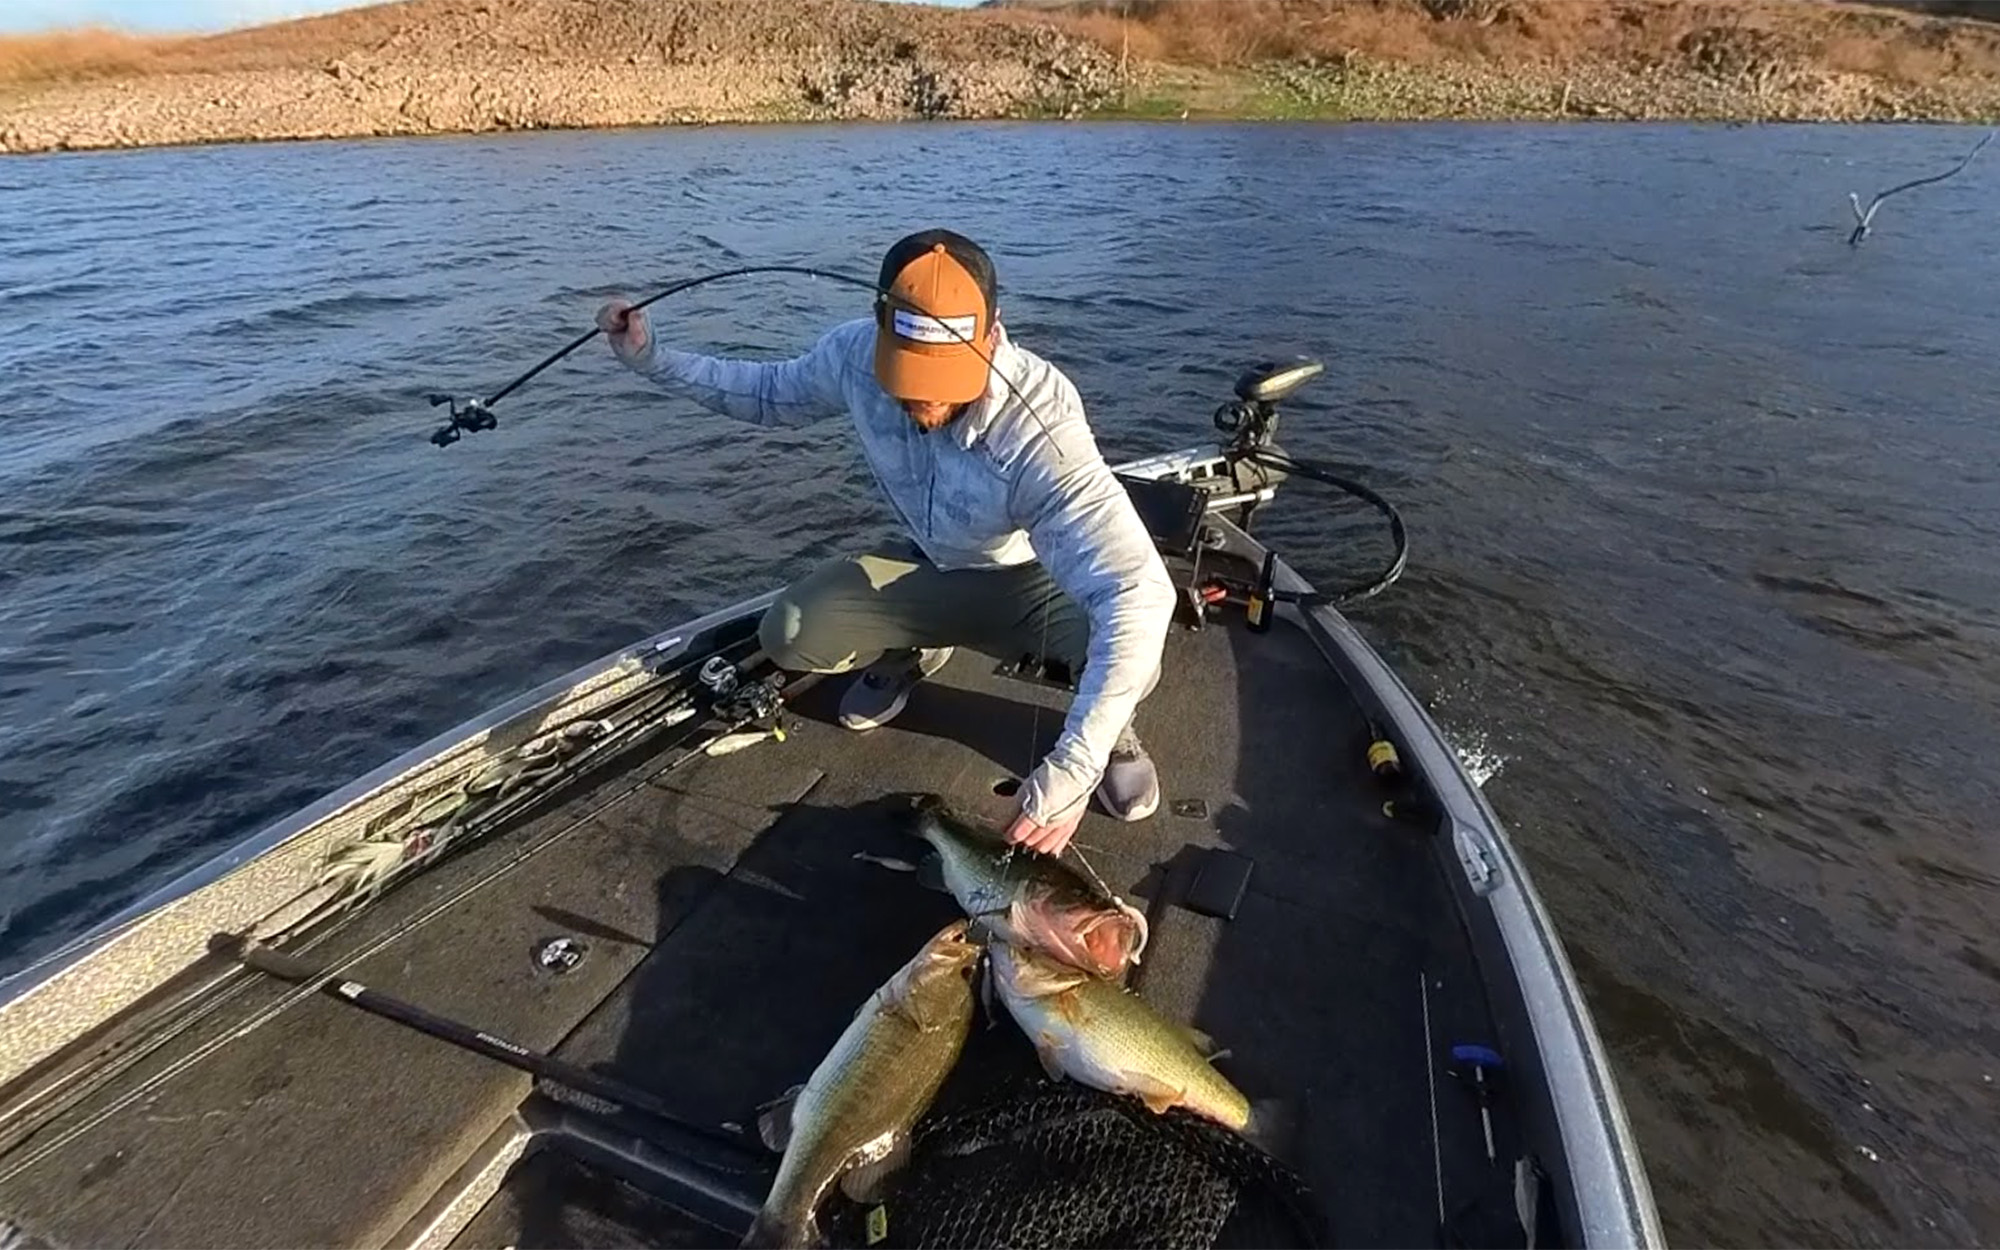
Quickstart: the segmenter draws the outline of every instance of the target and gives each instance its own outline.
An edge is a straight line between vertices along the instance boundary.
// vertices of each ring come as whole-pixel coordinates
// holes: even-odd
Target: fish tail
[[[891,824],[907,835],[929,841],[929,833],[948,810],[942,798],[934,794],[916,794],[907,796],[908,804],[891,809]]]
[[[1297,1138],[1298,1120],[1295,1107],[1281,1100],[1269,1099],[1251,1101],[1246,1124],[1242,1130],[1243,1136],[1267,1154],[1282,1157],[1289,1155]]]

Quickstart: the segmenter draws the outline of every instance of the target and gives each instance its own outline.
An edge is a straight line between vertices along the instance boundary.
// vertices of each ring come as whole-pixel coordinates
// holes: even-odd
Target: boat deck
[[[1061,727],[1062,693],[999,674],[992,658],[962,651],[887,729],[856,736],[831,723],[842,678],[806,693],[790,737],[658,775],[660,755],[598,780],[518,832],[477,847],[384,897],[313,956],[335,959],[431,906],[547,833],[568,831],[516,868],[355,965],[352,974],[379,989],[654,1091],[693,1121],[750,1123],[756,1107],[806,1078],[868,993],[957,912],[950,898],[854,854],[917,858],[922,850],[890,816],[897,795],[935,791],[961,810],[1001,821],[1012,807],[995,787],[1020,776]],[[1139,730],[1160,766],[1166,798],[1158,816],[1129,826],[1091,815],[1077,837],[1103,878],[1149,913],[1153,935],[1134,987],[1168,1016],[1198,1025],[1232,1053],[1219,1064],[1250,1097],[1288,1102],[1300,1127],[1291,1152],[1341,1245],[1434,1245],[1440,1236],[1423,981],[1435,1052],[1494,1034],[1469,946],[1426,833],[1386,818],[1361,754],[1366,729],[1349,695],[1303,633],[1284,624],[1263,636],[1217,625],[1171,636],[1164,679],[1140,712]],[[388,1244],[531,1093],[528,1077],[319,995],[294,1002],[0,1187],[0,1212],[59,1245],[292,1246]],[[708,1228],[622,1183],[544,1150],[525,1159],[459,1239],[461,1245],[718,1244],[740,1230]],[[1439,1072],[1435,1092],[1444,1192],[1451,1208],[1509,1182],[1489,1161],[1473,1097]],[[1179,906],[1203,847],[1233,847],[1256,864],[1235,919],[1212,919]],[[40,1138],[42,1142],[204,1040],[225,1038],[287,990],[264,982]],[[531,952],[555,934],[582,938],[590,953],[560,977],[536,968]],[[1028,1045],[1004,1022],[965,1062],[1033,1065]],[[1507,1115],[1495,1115],[1500,1160],[1514,1158]]]

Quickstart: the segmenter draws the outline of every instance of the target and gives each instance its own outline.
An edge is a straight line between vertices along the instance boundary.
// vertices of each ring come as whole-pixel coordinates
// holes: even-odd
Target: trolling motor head
[[[459,440],[464,433],[497,428],[497,419],[491,411],[487,401],[476,398],[459,399],[444,393],[429,393],[426,398],[432,407],[449,403],[450,421],[432,434],[429,440],[436,446],[445,447]]]
[[[1274,437],[1277,424],[1277,403],[1294,393],[1324,370],[1323,362],[1302,356],[1280,361],[1268,361],[1254,366],[1239,377],[1235,387],[1237,399],[1219,407],[1214,415],[1214,424],[1219,431],[1231,436],[1230,449],[1239,451],[1268,446]]]

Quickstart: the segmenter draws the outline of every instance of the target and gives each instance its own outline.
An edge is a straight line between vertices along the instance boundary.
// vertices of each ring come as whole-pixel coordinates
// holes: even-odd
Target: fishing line
[[[1433,1157],[1440,1235],[1442,1237],[1447,1221],[1441,1155],[1441,1142],[1437,1112],[1434,1047],[1432,1030],[1427,973],[1420,968],[1419,975],[1428,1087],[1431,1134],[1433,1141]]]
[[[890,306],[901,308],[928,319],[978,356],[1029,414],[1062,459],[1063,453],[1048,425],[1034,405],[996,365],[987,349],[924,307],[871,281],[814,267],[779,264],[750,266],[714,272],[677,282],[628,307],[627,313],[640,311],[669,296],[727,279],[756,274],[791,274],[832,281],[869,291]],[[491,407],[604,331],[595,327],[570,341],[486,398],[462,398],[439,392],[427,395],[430,406],[449,405],[450,420],[431,435],[429,441],[440,447],[450,446],[466,433],[498,428]]]
[[[404,463],[362,477],[339,480],[295,493],[257,502],[243,512],[242,516],[256,516],[272,510],[287,507],[330,492],[344,490],[355,490],[376,485],[391,477],[407,474],[410,470]]]
[[[1072,854],[1094,884],[1119,912],[1137,922],[1139,937],[1137,947],[1130,958],[1136,963],[1150,942],[1149,924],[1143,912],[1127,903],[1117,891],[1113,890],[1093,866],[1073,835],[1063,850]],[[1041,612],[1041,637],[1038,657],[1041,663],[1047,664],[1050,609],[1054,595],[1044,595]],[[1039,721],[1042,703],[1037,699],[1032,702],[1030,759],[1039,749]],[[1000,861],[1003,867],[1009,862],[1019,845],[1010,845]],[[1087,806],[1090,797],[1087,793],[1081,801]]]

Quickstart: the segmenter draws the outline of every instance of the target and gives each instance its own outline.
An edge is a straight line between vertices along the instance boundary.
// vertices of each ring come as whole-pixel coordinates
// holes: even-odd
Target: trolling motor
[[[1324,371],[1321,361],[1301,356],[1257,364],[1239,376],[1234,388],[1236,399],[1220,406],[1212,416],[1216,429],[1229,437],[1222,449],[1236,491],[1218,506],[1239,506],[1238,525],[1249,532],[1256,513],[1288,475],[1284,451],[1274,443],[1278,424],[1278,405]]]
[[[1287,361],[1265,362],[1244,373],[1235,384],[1236,400],[1221,405],[1212,418],[1217,429],[1231,438],[1226,450],[1240,453],[1271,446],[1278,423],[1277,404],[1324,371],[1324,363],[1307,357],[1295,357]]]

